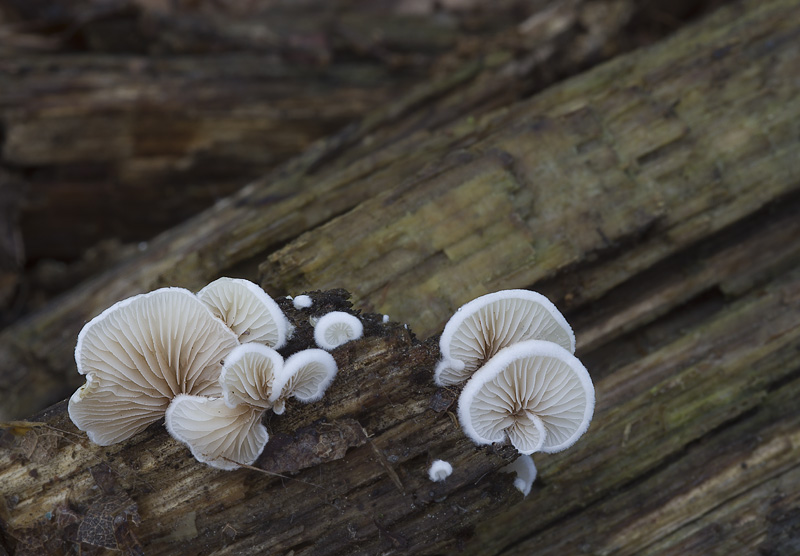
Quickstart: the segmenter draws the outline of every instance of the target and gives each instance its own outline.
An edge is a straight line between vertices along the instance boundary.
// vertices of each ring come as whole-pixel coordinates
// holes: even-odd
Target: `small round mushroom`
[[[451,464],[443,460],[437,460],[433,461],[429,469],[428,474],[431,481],[438,482],[443,481],[452,474],[453,469]]]
[[[308,308],[312,306],[313,302],[312,298],[307,295],[303,294],[297,296],[293,298],[293,304],[296,309],[301,309]]]
[[[595,396],[591,378],[579,360],[562,347],[548,341],[528,340],[501,350],[473,375],[461,393],[458,410],[459,418],[465,434],[477,444],[488,444],[505,441],[506,436],[521,454],[530,454],[537,451],[551,453],[561,451],[574,444],[588,428],[594,409]]]
[[[321,349],[307,349],[298,352],[286,359],[282,368],[277,371],[273,385],[270,401],[274,413],[280,415],[285,411],[285,400],[292,396],[304,403],[308,403],[319,400],[332,382],[337,372],[337,363],[331,354]]]
[[[520,455],[515,461],[499,469],[500,472],[509,473],[515,473],[516,477],[514,481],[514,486],[526,497],[530,493],[533,483],[537,476],[537,470],[531,455]]]
[[[314,329],[314,335],[315,341],[319,347],[329,351],[334,349],[347,342],[360,338],[363,333],[363,325],[359,319],[355,316],[344,312],[334,311],[326,314],[317,320]]]
[[[245,404],[232,408],[226,405],[222,398],[211,398],[203,396],[179,395],[173,399],[166,412],[166,428],[172,437],[188,446],[196,459],[218,469],[229,470],[237,469],[241,464],[250,465],[256,460],[263,450],[268,440],[267,430],[261,423],[262,409]]]
[[[257,285],[247,280],[223,277],[209,284],[197,293],[198,298],[209,306],[212,312],[234,331],[242,343],[255,342],[264,344],[274,349],[279,349],[284,346],[292,331],[291,325],[275,301]]]
[[[271,395],[274,378],[283,366],[283,358],[276,350],[260,344],[249,343],[238,346],[226,356],[219,379],[225,403],[232,408],[243,403],[269,410],[272,404],[268,401]]]
[[[504,290],[479,297],[460,307],[446,325],[440,339],[441,360],[435,369],[434,380],[439,387],[460,384],[502,348],[527,340],[546,340],[556,343],[573,354],[575,349],[575,339],[571,328],[554,304],[541,294],[527,290]]]
[[[219,382],[220,362],[229,351],[239,344],[235,334],[218,319],[190,291],[179,288],[165,288],[123,300],[104,311],[85,325],[79,334],[75,354],[78,372],[86,377],[86,384],[77,390],[70,399],[68,409],[71,419],[95,444],[108,445],[127,439],[162,417],[171,399],[178,394],[221,395]]]

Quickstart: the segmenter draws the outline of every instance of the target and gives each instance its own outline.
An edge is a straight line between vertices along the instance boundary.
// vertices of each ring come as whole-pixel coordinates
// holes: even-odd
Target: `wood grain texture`
[[[160,422],[124,443],[106,447],[94,446],[69,420],[64,401],[32,419],[39,425],[17,424],[4,433],[0,450],[0,490],[6,506],[1,516],[7,540],[15,544],[16,554],[36,553],[42,538],[51,538],[50,553],[59,553],[79,544],[121,549],[132,553],[141,545],[147,554],[174,554],[177,549],[192,553],[217,551],[240,554],[287,553],[343,554],[392,552],[425,553],[454,546],[470,536],[483,511],[494,511],[521,497],[512,486],[513,476],[490,473],[515,457],[511,447],[476,450],[462,434],[446,404],[431,410],[431,403],[449,394],[437,391],[430,374],[439,353],[431,344],[414,340],[404,325],[382,322],[380,315],[362,315],[366,336],[333,351],[340,370],[323,401],[306,406],[290,402],[284,415],[267,417],[271,439],[254,468],[224,473],[196,462],[186,448],[170,438]],[[288,299],[279,302],[298,329],[284,354],[315,345],[309,317],[347,306],[345,292],[313,293],[311,310],[295,310]],[[426,471],[434,458],[452,462],[455,472],[445,483],[431,483]],[[96,524],[99,519],[128,523],[119,508],[136,517],[121,533]]]
[[[466,156],[485,172],[466,187],[474,194],[492,185],[490,171],[504,172],[505,193],[495,192],[494,201],[527,207],[510,222],[499,212],[495,224],[487,213],[482,216],[487,228],[478,246],[513,229],[514,233],[496,250],[507,259],[534,260],[529,233],[554,234],[550,248],[536,252],[537,272],[523,265],[500,281],[501,270],[492,271],[496,284],[523,285],[597,255],[592,250],[613,247],[613,241],[643,234],[661,214],[660,201],[652,186],[641,189],[618,163],[614,143],[597,143],[597,152],[586,146],[598,170],[585,167],[581,153],[568,157],[579,137],[596,137],[598,125],[582,131],[581,126],[591,124],[590,110],[582,110],[585,95],[598,94],[635,64],[648,71],[683,71],[680,64],[698,64],[701,78],[718,65],[735,66],[734,57],[697,57],[704,48],[709,54],[737,37],[744,44],[756,43],[772,32],[779,34],[792,14],[792,5],[772,5],[750,14],[750,27],[729,27],[739,12],[727,9],[702,32],[685,33],[669,43],[690,41],[694,49],[670,56],[671,49],[665,46],[619,59],[597,72],[587,74],[580,87],[571,82],[510,109],[483,115],[529,88],[546,82],[521,69],[518,58],[476,59],[378,109],[359,123],[315,144],[300,156],[217,203],[214,207],[142,246],[142,251],[124,258],[106,272],[88,279],[39,312],[0,332],[0,360],[8,362],[0,376],[0,406],[6,415],[28,415],[44,401],[54,403],[74,387],[71,361],[72,339],[84,322],[120,298],[168,284],[197,289],[220,274],[253,274],[253,266],[285,243],[380,194],[407,202],[406,190],[441,179],[440,192],[458,178],[452,172]],[[612,212],[602,218],[596,213],[576,214],[583,224],[571,239],[550,211],[568,211],[574,199],[568,196],[594,175],[603,177],[585,186],[602,201],[603,183],[620,188]],[[540,64],[553,59],[552,45],[580,26],[570,16],[565,26],[546,29],[524,49]],[[568,149],[555,167],[544,159],[529,158],[530,168],[514,162],[508,141],[533,145],[554,155],[552,141]],[[424,336],[432,332],[458,301],[452,298],[438,303],[420,319],[408,319]],[[648,124],[659,112],[626,89],[611,94],[605,103],[627,105]],[[446,276],[461,290],[461,265],[482,267],[481,257],[468,257],[470,235],[459,245],[447,246],[459,272]],[[780,42],[771,53],[760,51],[750,63],[772,56],[791,63],[792,43]],[[696,110],[716,108],[723,95],[732,93],[724,88],[699,98]],[[582,55],[572,61],[572,68],[595,52],[596,42],[586,45],[576,37]],[[532,195],[546,204],[547,213],[528,213]],[[418,261],[428,247],[411,245],[406,256]],[[774,176],[776,192],[788,187],[786,173]],[[567,114],[562,121],[579,128],[558,130],[559,110]],[[350,289],[362,300],[365,288],[350,284]],[[469,150],[472,143],[493,151],[485,154]],[[667,139],[677,132],[674,124],[664,126]],[[35,391],[21,385],[27,375],[36,386]],[[471,282],[462,299],[481,288]],[[549,168],[557,173],[543,183],[538,173],[546,176]],[[540,111],[551,105],[550,117],[541,120]],[[348,285],[353,278],[341,274],[341,285]],[[426,265],[449,257],[438,253]],[[794,110],[790,99],[781,110]],[[645,261],[659,255],[645,251]],[[424,292],[425,284],[415,284],[415,290]],[[398,275],[397,286],[404,286],[403,277]],[[532,191],[524,183],[538,183]],[[633,201],[643,204],[632,210]],[[519,199],[511,194],[519,188]],[[291,291],[298,293],[300,282]]]
[[[197,463],[156,424],[126,444],[100,449],[74,433],[62,403],[35,417],[42,425],[9,422],[0,440],[0,547],[7,551],[43,553],[45,531],[53,546],[89,549],[103,543],[131,553],[169,553],[179,547],[206,553],[397,554],[791,554],[797,552],[800,433],[798,414],[800,315],[800,178],[793,160],[798,148],[798,84],[791,71],[800,61],[797,2],[740,3],[648,50],[624,56],[504,110],[369,146],[366,138],[387,128],[376,123],[331,139],[274,174],[271,184],[258,183],[149,245],[147,251],[75,291],[56,307],[0,335],[0,355],[55,390],[72,371],[70,353],[82,321],[117,298],[165,284],[195,287],[228,268],[251,276],[259,262],[263,284],[275,292],[347,286],[367,325],[366,337],[335,352],[341,374],[322,403],[292,407],[267,422],[272,439],[257,467],[296,476],[286,481],[250,469],[223,474]],[[435,388],[430,377],[438,354],[435,335],[456,306],[482,292],[503,287],[533,287],[552,298],[575,327],[579,355],[595,381],[598,405],[590,430],[571,450],[535,457],[540,476],[525,501],[498,469],[514,456],[508,447],[475,448],[448,414],[459,392]],[[454,463],[453,479],[433,486],[424,475],[429,460],[440,457]],[[311,343],[307,315],[280,301],[299,329],[287,353]],[[348,307],[341,291],[312,291],[317,311]],[[25,404],[21,388],[2,402]],[[381,312],[411,327],[381,321]]]
[[[473,91],[464,89],[461,100],[405,119],[394,131],[433,127],[436,117],[451,119],[461,106],[500,105],[516,100],[526,88],[540,87],[591,63],[635,46],[622,40],[625,23],[643,11],[632,3],[603,1],[605,18],[589,17],[586,2],[574,2],[556,9],[558,2],[495,2],[483,9],[477,6],[437,10],[421,4],[415,12],[399,3],[306,2],[299,5],[237,5],[214,2],[69,2],[54,10],[35,2],[1,1],[0,30],[0,121],[4,128],[0,164],[29,182],[22,223],[28,259],[76,259],[83,250],[110,236],[125,242],[141,242],[183,221],[309,147],[312,142],[337,131],[405,94],[426,103],[425,84],[460,74],[456,82],[485,81]],[[491,70],[480,77],[477,68],[506,66],[506,78],[490,81]],[[516,28],[527,18],[535,20],[520,31]]]

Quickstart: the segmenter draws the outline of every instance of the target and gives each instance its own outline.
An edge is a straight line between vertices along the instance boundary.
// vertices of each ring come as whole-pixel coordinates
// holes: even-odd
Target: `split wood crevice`
[[[100,449],[68,434],[54,440],[50,429],[17,427],[0,454],[4,532],[51,526],[60,507],[63,530],[79,531],[81,523],[111,507],[150,554],[186,547],[197,551],[328,553],[432,553],[462,550],[468,554],[592,553],[607,554],[746,552],[776,554],[797,551],[800,421],[797,416],[800,291],[800,177],[796,165],[800,95],[794,70],[800,63],[799,7],[792,1],[739,3],[651,48],[617,59],[488,116],[458,120],[443,129],[371,144],[332,140],[151,243],[146,250],[64,296],[47,311],[0,333],[0,354],[5,366],[2,404],[13,414],[31,402],[20,379],[28,375],[55,400],[78,386],[70,352],[82,323],[120,298],[167,284],[196,289],[219,274],[260,272],[261,284],[276,294],[345,287],[363,312],[387,313],[428,341],[416,342],[404,327],[374,321],[365,338],[337,351],[341,372],[323,401],[270,419],[269,469],[288,469],[270,449],[313,451],[312,465],[286,481],[249,470],[222,474],[197,463],[156,425],[136,438],[136,444]],[[597,410],[588,434],[566,453],[535,457],[540,475],[524,502],[499,469],[514,455],[506,449],[476,448],[442,409],[447,404],[430,380],[437,355],[435,336],[456,306],[480,294],[508,287],[532,287],[553,299],[575,327],[579,355],[596,382]],[[429,483],[424,470],[432,457],[449,460],[456,470],[445,483]],[[61,405],[36,419],[72,432]],[[391,138],[391,125],[373,132]],[[342,295],[318,292],[332,303]]]

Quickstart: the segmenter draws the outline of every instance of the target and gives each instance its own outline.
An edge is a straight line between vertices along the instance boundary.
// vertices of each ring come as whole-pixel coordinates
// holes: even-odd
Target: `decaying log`
[[[476,450],[455,423],[452,392],[436,389],[430,376],[439,352],[430,344],[414,340],[408,328],[396,323],[384,323],[381,315],[363,315],[365,337],[334,350],[340,373],[322,401],[306,406],[291,403],[283,416],[269,417],[270,442],[253,468],[224,473],[196,462],[186,448],[170,439],[160,422],[124,443],[103,448],[92,444],[68,420],[65,401],[34,417],[34,424],[18,423],[3,435],[0,451],[0,491],[6,507],[0,515],[4,537],[17,554],[60,554],[81,545],[120,549],[133,555],[146,546],[145,554],[204,553],[220,550],[238,554],[295,553],[335,554],[428,553],[466,544],[484,512],[493,513],[522,497],[512,486],[513,476],[492,472],[514,458],[513,447]],[[298,329],[284,353],[315,345],[309,317],[347,308],[345,292],[314,292],[311,310],[296,310],[287,298],[279,301]],[[451,461],[455,471],[445,483],[432,483],[426,474],[432,459]]]
[[[5,129],[0,164],[29,182],[22,224],[29,259],[56,258],[63,261],[77,258],[84,249],[110,236],[125,242],[142,242],[196,213],[326,136],[382,106],[397,119],[394,132],[433,127],[466,113],[473,115],[502,105],[636,45],[625,30],[635,22],[644,43],[663,35],[666,29],[653,29],[650,9],[669,14],[674,3],[659,2],[646,5],[615,0],[562,2],[511,1],[457,8],[418,5],[414,14],[400,2],[304,2],[297,5],[251,3],[102,1],[86,0],[62,3],[54,10],[45,2],[2,0],[0,6],[0,122]],[[393,101],[417,85],[412,102],[429,105],[427,110],[405,111]],[[437,107],[434,101],[444,91],[473,82],[480,85]]]
[[[464,118],[435,132],[391,133],[396,114],[414,110],[409,97],[371,119],[321,143],[266,178],[258,180],[201,215],[159,237],[138,254],[73,290],[46,310],[0,332],[0,358],[7,368],[0,378],[3,412],[10,417],[30,414],[34,399],[60,400],[77,386],[71,354],[75,336],[84,322],[118,299],[167,284],[197,288],[221,273],[253,273],[253,267],[287,241],[292,241],[262,266],[263,284],[273,293],[340,286],[350,289],[357,304],[411,324],[422,338],[436,332],[457,305],[488,290],[559,280],[557,300],[577,309],[685,247],[744,218],[799,187],[793,161],[796,145],[795,123],[800,99],[792,70],[798,64],[794,2],[779,2],[728,9],[656,46],[618,59],[549,89],[531,99],[481,118]],[[484,90],[479,83],[451,91],[441,82],[439,109]],[[583,267],[586,274],[566,272]]]
[[[88,443],[67,420],[64,402],[32,418],[38,424],[8,423],[0,441],[0,551],[41,554],[50,547],[89,550],[99,545],[130,552],[266,553],[665,554],[709,553],[788,554],[798,552],[800,432],[798,346],[800,342],[800,178],[795,163],[800,93],[793,69],[800,65],[799,7],[792,1],[740,3],[648,50],[625,56],[492,115],[459,121],[436,132],[393,136],[391,126],[355,129],[333,138],[203,215],[150,243],[147,250],[65,297],[53,309],[7,330],[0,337],[0,360],[12,371],[26,370],[54,393],[71,373],[74,337],[83,321],[121,297],[163,285],[197,286],[223,272],[253,275],[259,262],[262,284],[277,293],[343,286],[351,289],[367,326],[366,337],[336,350],[340,374],[323,402],[293,407],[266,423],[273,437],[255,470],[215,471],[197,463],[156,424],[127,443],[102,449]],[[434,337],[419,343],[407,328],[365,311],[388,313],[424,338],[437,332],[455,307],[473,296],[501,287],[532,287],[554,298],[575,328],[580,356],[596,383],[596,416],[587,434],[570,451],[535,456],[540,476],[524,502],[499,468],[514,456],[507,447],[475,448],[450,416],[458,391],[434,388],[430,375],[438,354]],[[307,315],[279,300],[300,330],[288,352],[311,343]],[[453,462],[456,472],[445,483],[430,483],[425,468],[437,456]],[[3,405],[23,414],[26,391],[12,380],[3,384]],[[315,311],[345,307],[343,292],[315,292]],[[265,468],[292,478],[266,476]]]
[[[33,419],[37,424],[16,423],[4,434],[0,451],[0,486],[7,507],[2,515],[7,540],[19,554],[41,553],[41,538],[52,539],[53,547],[100,544],[132,552],[139,545],[156,554],[182,549],[249,554],[295,550],[297,554],[460,552],[470,554],[652,553],[715,552],[728,545],[734,551],[784,553],[795,544],[800,418],[794,409],[800,386],[796,355],[800,339],[800,257],[796,242],[775,242],[779,229],[797,224],[798,196],[696,246],[672,260],[675,288],[697,288],[696,261],[713,260],[720,274],[700,288],[713,291],[745,277],[740,265],[769,250],[778,267],[768,265],[727,299],[694,299],[692,315],[674,309],[674,297],[646,274],[635,277],[614,294],[632,290],[658,314],[669,310],[668,315],[581,356],[595,378],[598,403],[592,428],[576,446],[562,454],[536,456],[540,477],[527,501],[511,489],[509,476],[495,471],[512,456],[508,448],[477,448],[464,438],[451,414],[458,389],[435,389],[430,378],[438,353],[433,342],[418,343],[404,326],[383,323],[380,315],[363,315],[367,336],[334,352],[341,371],[322,403],[294,407],[268,421],[272,439],[255,467],[293,476],[285,480],[254,471],[218,472],[197,463],[156,424],[123,445],[101,448],[89,444],[67,419],[64,402]],[[629,312],[627,305],[611,294],[575,330],[580,339],[590,328],[605,329]],[[299,329],[287,352],[312,342],[308,316],[285,299],[278,301]],[[457,472],[442,484],[429,483],[424,473],[432,458],[451,460]],[[312,293],[315,314],[346,307],[341,293]],[[101,520],[124,525],[107,537],[103,527],[88,527]]]

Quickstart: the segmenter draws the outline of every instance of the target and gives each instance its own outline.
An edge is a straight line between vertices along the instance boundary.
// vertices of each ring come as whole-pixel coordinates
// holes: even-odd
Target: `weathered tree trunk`
[[[593,425],[579,444],[561,454],[536,456],[540,477],[524,503],[499,468],[514,456],[508,448],[479,449],[467,441],[445,407],[458,393],[435,389],[430,378],[438,353],[432,340],[420,344],[402,328],[369,316],[367,337],[336,352],[341,374],[324,400],[269,420],[273,440],[257,466],[288,473],[293,460],[307,463],[290,481],[253,471],[217,472],[197,463],[157,425],[124,444],[100,450],[75,433],[62,404],[35,418],[43,425],[11,427],[0,450],[0,483],[6,507],[0,506],[6,549],[26,547],[45,530],[56,545],[81,540],[99,545],[111,522],[119,526],[106,546],[168,553],[177,549],[239,553],[430,553],[463,550],[470,554],[792,553],[798,551],[800,422],[795,403],[800,390],[797,350],[800,343],[800,176],[797,172],[800,46],[797,2],[739,3],[655,46],[606,64],[501,111],[409,135],[363,126],[338,136],[149,245],[146,251],[74,291],[51,310],[5,331],[0,337],[0,355],[18,375],[3,385],[3,404],[11,416],[25,410],[24,372],[61,397],[76,333],[83,321],[121,297],[167,284],[197,287],[219,273],[251,273],[259,262],[262,284],[276,293],[343,286],[352,292],[356,308],[388,314],[424,338],[436,333],[458,304],[490,290],[532,286],[566,308],[578,340],[578,353],[594,378],[598,401]],[[426,464],[437,456],[455,463],[455,474],[441,485],[427,482]],[[318,307],[342,302],[331,293],[317,293]],[[296,348],[309,339],[307,322],[300,319]]]
[[[297,6],[179,3],[75,1],[51,10],[35,1],[1,0],[0,7],[17,14],[0,21],[0,123],[4,129],[0,167],[13,171],[29,185],[21,224],[29,259],[74,259],[88,247],[110,236],[137,243],[179,223],[307,148],[314,140],[327,136],[419,85],[417,104],[442,93],[442,88],[425,84],[444,81],[449,89],[477,77],[481,66],[516,65],[515,72],[499,83],[490,101],[494,107],[512,101],[523,92],[631,47],[622,37],[625,24],[645,11],[634,3],[594,2],[546,3],[521,32],[513,18],[526,7],[519,2],[496,2],[486,9],[447,9],[435,15],[432,7],[411,15],[392,2],[372,7],[345,2],[304,2]],[[447,77],[470,59],[470,68]],[[413,117],[405,125],[420,123]]]
[[[56,553],[80,543],[135,552],[139,546],[148,554],[205,553],[220,549],[239,554],[285,553],[289,551],[334,554],[360,553],[374,554],[389,550],[416,553],[438,550],[468,540],[481,511],[495,511],[520,497],[512,487],[513,476],[486,475],[513,457],[513,447],[477,452],[454,423],[451,392],[437,391],[430,378],[437,353],[430,344],[415,342],[406,328],[396,323],[383,323],[380,315],[364,315],[365,337],[334,351],[341,372],[321,402],[305,406],[290,404],[284,416],[269,418],[270,441],[255,468],[223,473],[196,462],[184,447],[170,439],[158,424],[124,443],[105,448],[93,445],[70,423],[64,402],[33,418],[40,424],[6,433],[0,453],[0,481],[7,508],[3,518],[7,538],[16,540],[16,554]],[[341,293],[314,294],[312,310],[295,310],[289,300],[281,299],[282,307],[298,328],[286,352],[315,345],[309,317],[348,306]],[[432,483],[427,476],[428,465],[437,457],[451,462],[456,471],[446,483]],[[446,499],[447,510],[429,513]]]
[[[796,84],[790,79],[797,60],[791,33],[792,4],[770,5],[749,15],[749,26],[739,26],[735,8],[654,48],[628,56],[552,88],[527,101],[482,118],[464,118],[433,133],[421,130],[409,134],[405,120],[414,120],[414,97],[402,99],[363,123],[321,143],[287,165],[148,244],[147,248],[71,291],[48,308],[0,332],[0,357],[8,371],[0,374],[0,405],[5,416],[24,416],[35,410],[34,400],[61,400],[78,384],[71,358],[75,335],[85,321],[120,298],[168,284],[197,288],[219,274],[248,272],[283,243],[356,207],[353,213],[299,239],[264,266],[265,286],[273,292],[344,286],[355,295],[355,302],[410,323],[422,337],[435,332],[459,303],[493,288],[535,284],[607,251],[630,245],[620,258],[606,258],[571,295],[573,304],[590,301],[636,272],[739,219],[797,186],[792,171],[792,123],[797,113]],[[447,94],[449,84],[436,83],[440,97],[433,111],[427,104],[418,110],[439,123],[491,96],[497,85],[513,81],[502,68]],[[341,236],[322,237],[334,226]],[[398,130],[390,124],[406,112]],[[762,36],[776,37],[767,49]]]

